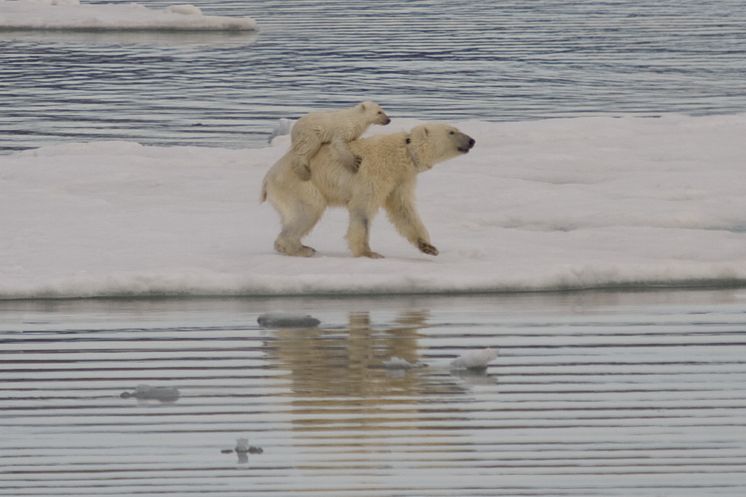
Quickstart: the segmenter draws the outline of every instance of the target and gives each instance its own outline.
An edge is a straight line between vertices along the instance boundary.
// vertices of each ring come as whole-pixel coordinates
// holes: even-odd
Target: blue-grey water
[[[0,302],[0,496],[291,497],[480,497],[510,496],[735,497],[746,495],[746,292],[740,289],[709,292],[597,293],[497,296],[352,299],[265,299]],[[260,313],[279,310],[311,313],[322,321],[317,328],[291,329],[263,328],[256,323]],[[496,347],[500,354],[481,374],[450,371],[448,362],[465,351]],[[178,389],[181,397],[165,401],[119,397],[140,384]],[[383,362],[394,356],[430,366],[406,371],[387,371]],[[241,458],[229,451],[242,436],[264,451]]]
[[[445,120],[518,120],[599,114],[726,113],[746,111],[746,3],[741,0],[610,0],[602,1],[522,0],[455,2],[451,0],[392,1],[318,0],[191,0],[208,14],[251,16],[259,21],[260,32],[248,35],[120,33],[0,32],[0,152],[57,142],[99,139],[127,139],[149,144],[242,147],[263,145],[278,118],[295,117],[311,109],[344,105],[366,98],[379,100],[392,116]],[[158,7],[170,2],[148,1],[147,6]]]

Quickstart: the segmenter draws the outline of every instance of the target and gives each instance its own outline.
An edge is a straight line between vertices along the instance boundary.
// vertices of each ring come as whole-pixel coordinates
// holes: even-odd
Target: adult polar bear
[[[268,199],[281,216],[282,229],[274,244],[276,251],[287,255],[311,257],[315,249],[301,244],[301,239],[309,233],[320,218],[327,206],[346,206],[351,217],[346,237],[353,255],[377,258],[383,257],[369,248],[369,229],[371,220],[381,207],[385,208],[391,221],[401,235],[425,254],[437,255],[438,251],[430,242],[429,235],[415,208],[414,193],[417,174],[431,169],[435,164],[468,152],[475,144],[474,140],[454,127],[439,123],[425,123],[408,131],[359,139],[349,143],[352,152],[363,159],[358,172],[353,174],[341,163],[327,144],[313,157],[311,167],[314,172],[310,181],[303,181],[293,172],[293,152],[288,152],[271,167],[263,180],[262,201]]]

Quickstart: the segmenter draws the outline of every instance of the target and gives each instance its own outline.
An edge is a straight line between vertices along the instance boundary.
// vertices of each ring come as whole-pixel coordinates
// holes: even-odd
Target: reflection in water
[[[383,431],[387,437],[420,426],[430,421],[457,423],[463,415],[458,407],[438,410],[434,412],[427,407],[431,396],[462,395],[467,391],[463,383],[452,376],[447,369],[429,367],[393,372],[383,367],[383,362],[395,355],[413,363],[423,359],[418,344],[422,329],[428,327],[428,312],[420,310],[402,311],[392,324],[380,327],[372,325],[370,312],[353,312],[348,315],[347,329],[331,329],[317,328],[276,330],[270,359],[277,362],[277,368],[289,371],[293,420],[293,429],[298,432],[315,432],[310,438],[322,439],[355,437],[348,444],[359,446],[362,438],[374,445],[386,443],[376,439],[377,433]],[[337,430],[328,431],[332,426]]]
[[[536,295],[354,299],[185,299],[0,302],[0,495],[159,495],[351,497],[633,496],[670,495],[685,497],[746,495],[746,411],[744,407],[746,295],[739,289],[714,292],[588,293]],[[267,310],[290,305],[294,311],[318,315],[326,328],[271,331],[256,326],[256,317]],[[452,357],[486,346],[501,350],[486,376],[458,376],[447,367]],[[183,392],[177,403],[137,402],[116,396],[136,385],[173,386]],[[392,355],[431,365],[391,375],[381,364]],[[239,436],[264,449],[264,453],[244,457],[225,447]]]

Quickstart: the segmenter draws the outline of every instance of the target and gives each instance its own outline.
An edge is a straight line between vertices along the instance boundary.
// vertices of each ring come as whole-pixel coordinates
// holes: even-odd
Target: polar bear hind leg
[[[280,214],[281,218],[282,228],[274,244],[275,249],[280,253],[291,256],[311,257],[316,253],[315,249],[302,244],[301,240],[312,230],[325,210],[324,203],[303,201],[291,199],[284,202],[280,201],[275,197],[271,201]]]

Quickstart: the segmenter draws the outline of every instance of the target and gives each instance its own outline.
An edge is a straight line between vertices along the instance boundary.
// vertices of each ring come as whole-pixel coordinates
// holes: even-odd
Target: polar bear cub
[[[285,255],[310,257],[316,252],[313,248],[303,245],[302,240],[314,227],[328,206],[347,207],[350,218],[346,237],[353,256],[374,258],[383,257],[369,248],[369,236],[371,223],[378,210],[383,208],[399,233],[423,253],[434,256],[438,254],[437,248],[431,244],[429,234],[418,213],[415,204],[415,187],[417,175],[430,169],[436,164],[469,152],[475,144],[475,140],[454,127],[440,123],[424,123],[407,132],[380,135],[352,141],[349,145],[352,153],[362,158],[358,173],[352,173],[342,165],[329,145],[323,145],[310,162],[314,173],[310,181],[301,181],[293,171],[293,152],[289,151],[270,168],[264,179],[261,198],[270,202],[281,216],[282,229],[274,244],[277,251]]]
[[[364,101],[352,107],[333,111],[319,111],[310,113],[300,118],[293,127],[291,133],[292,144],[291,149],[295,157],[293,169],[300,179],[307,181],[311,176],[310,163],[323,144],[329,144],[337,156],[338,161],[352,172],[357,172],[361,159],[350,150],[348,143],[360,137],[371,124],[387,125],[391,120],[378,104],[372,101]]]

